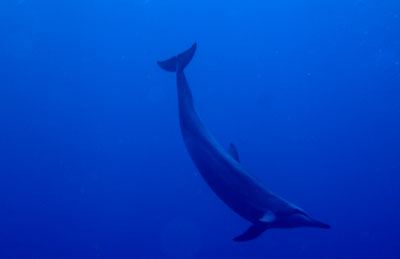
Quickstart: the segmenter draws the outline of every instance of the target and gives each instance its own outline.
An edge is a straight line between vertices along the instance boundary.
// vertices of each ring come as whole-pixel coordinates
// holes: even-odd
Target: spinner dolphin
[[[303,210],[268,190],[259,180],[249,174],[240,162],[238,153],[233,143],[227,148],[222,147],[214,138],[205,127],[195,111],[192,94],[184,73],[184,69],[190,62],[196,50],[196,42],[191,48],[180,54],[164,61],[158,62],[159,66],[167,71],[176,73],[180,126],[184,142],[191,157],[198,170],[209,186],[222,201],[238,214],[252,223],[249,229],[234,239],[236,241],[245,241],[254,239],[270,228],[314,227],[318,228],[329,229],[329,225],[316,220],[307,215]]]

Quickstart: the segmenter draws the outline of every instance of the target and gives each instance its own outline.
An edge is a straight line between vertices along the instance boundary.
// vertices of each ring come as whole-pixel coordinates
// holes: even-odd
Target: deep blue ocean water
[[[394,259],[400,257],[400,2],[396,0],[375,0],[297,1],[293,0],[249,1],[225,0],[218,1],[144,0],[91,1],[1,0],[0,5],[0,258],[54,259],[61,258],[269,258],[375,258]],[[250,224],[233,212],[216,197],[197,172],[183,144],[178,122],[175,76],[161,70],[155,62],[181,52],[197,41],[198,51],[186,71],[199,115],[215,137],[226,147],[232,141],[237,146],[243,165],[275,192],[299,206],[314,217],[331,225],[331,230],[309,229],[268,230],[258,239],[245,243],[234,243],[232,238],[244,232]]]

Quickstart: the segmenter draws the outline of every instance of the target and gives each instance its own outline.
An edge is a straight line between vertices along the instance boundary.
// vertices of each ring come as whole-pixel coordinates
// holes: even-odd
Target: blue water
[[[0,258],[140,258],[400,258],[399,236],[400,230],[400,2],[396,0],[366,0],[306,1],[284,0],[261,1],[249,0],[193,1],[171,0],[92,1],[86,0],[53,1],[47,0],[1,0],[0,5]],[[199,115],[215,137],[226,147],[231,141],[237,146],[243,165],[276,193],[299,206],[314,217],[331,225],[331,230],[310,229],[268,230],[258,239],[245,243],[234,243],[232,238],[244,232],[251,225],[233,212],[215,196],[195,169],[183,144],[178,122],[175,76],[158,68],[155,61],[167,58],[187,48],[196,40],[199,49],[186,71]]]

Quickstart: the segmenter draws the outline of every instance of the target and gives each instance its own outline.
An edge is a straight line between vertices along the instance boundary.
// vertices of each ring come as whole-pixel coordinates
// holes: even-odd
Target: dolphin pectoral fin
[[[227,150],[227,151],[231,156],[233,158],[239,163],[240,163],[240,161],[237,149],[236,148],[231,142]]]
[[[258,224],[255,224],[250,227],[247,231],[240,235],[234,238],[233,240],[237,242],[240,242],[252,240],[258,237],[268,228],[267,224],[263,224],[262,223]]]

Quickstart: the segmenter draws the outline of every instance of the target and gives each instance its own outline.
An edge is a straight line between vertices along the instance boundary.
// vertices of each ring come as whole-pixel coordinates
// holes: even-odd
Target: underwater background
[[[1,0],[0,5],[0,258],[253,258],[400,258],[400,2],[396,0],[337,0],[333,1],[259,0],[184,1],[180,0],[68,0]],[[244,232],[251,225],[232,211],[211,191],[195,168],[183,144],[178,122],[175,75],[160,70],[156,62],[186,50],[195,40],[198,44],[197,54],[185,71],[193,93],[198,113],[213,135],[226,147],[232,141],[238,149],[242,164],[271,190],[302,208],[312,216],[331,225],[331,230],[305,228],[268,230],[256,240],[243,243],[232,242],[232,238]]]

